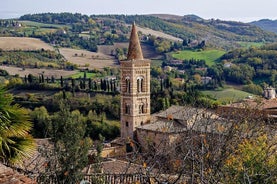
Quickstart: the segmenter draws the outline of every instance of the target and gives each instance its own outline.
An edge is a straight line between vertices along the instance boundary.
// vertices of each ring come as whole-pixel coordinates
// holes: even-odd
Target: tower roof
[[[128,51],[127,60],[143,60],[143,56],[141,48],[139,39],[136,28],[135,23],[133,23],[130,38]]]

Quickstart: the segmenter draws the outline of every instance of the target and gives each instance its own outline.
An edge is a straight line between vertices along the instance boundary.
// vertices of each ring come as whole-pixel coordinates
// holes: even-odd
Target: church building
[[[120,62],[121,76],[121,139],[129,138],[133,139],[136,127],[149,123],[151,118],[150,113],[150,62],[152,61],[143,58],[142,50],[140,45],[140,41],[138,36],[135,24],[133,24],[129,43],[129,47],[128,51],[127,60]]]

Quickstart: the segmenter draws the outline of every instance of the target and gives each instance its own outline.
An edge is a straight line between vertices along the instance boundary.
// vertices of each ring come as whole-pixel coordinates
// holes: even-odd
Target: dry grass
[[[0,37],[0,48],[4,50],[39,50],[43,48],[43,49],[48,50],[54,50],[54,48],[46,43],[40,40],[35,38],[17,37]]]
[[[102,69],[105,67],[116,67],[116,62],[115,58],[104,53],[98,52],[92,52],[84,50],[73,49],[67,48],[59,48],[60,52],[69,62],[77,65],[78,67],[83,68],[83,67],[91,69]]]
[[[149,34],[154,36],[163,38],[174,41],[182,41],[182,39],[178,38],[168,34],[166,34],[162,32],[153,30],[148,28],[144,28],[137,26],[137,31],[139,31],[146,35],[150,35]]]
[[[23,69],[19,67],[7,66],[1,66],[0,64],[0,68],[6,70],[10,75],[14,75],[18,74],[20,77],[24,77],[26,74],[26,76],[30,74],[35,75],[33,76],[38,76],[38,75],[43,73],[45,77],[49,77],[54,76],[55,78],[59,78],[60,76],[64,76],[64,77],[72,75],[78,72],[76,71],[59,70],[53,69],[45,69],[31,68],[27,68]]]
[[[129,43],[127,42],[120,43],[118,42],[116,43],[113,44],[115,45],[99,45],[98,48],[98,52],[103,54],[108,55],[112,52],[111,51],[116,49],[117,48],[127,48],[128,50]],[[155,47],[145,44],[141,43],[141,46],[143,53],[144,58],[149,59],[155,59],[160,58],[163,56],[155,52]]]

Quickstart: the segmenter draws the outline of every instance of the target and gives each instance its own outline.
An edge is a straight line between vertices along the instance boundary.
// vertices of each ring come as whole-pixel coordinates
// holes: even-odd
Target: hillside
[[[129,25],[135,22],[140,28],[142,32],[146,35],[157,33],[164,36],[168,34],[170,40],[176,41],[177,40],[196,41],[200,42],[205,40],[207,45],[214,47],[220,47],[226,49],[237,47],[241,47],[242,43],[260,43],[277,42],[277,34],[270,32],[268,32],[255,25],[246,23],[231,21],[226,21],[215,19],[206,20],[196,15],[188,15],[182,16],[162,14],[140,15],[95,15],[87,16],[87,15],[63,13],[64,14],[47,13],[41,14],[27,15],[20,17],[20,21],[32,21],[50,24],[58,25],[71,25],[70,31],[75,32],[83,32],[81,31],[89,32],[92,28],[95,30],[90,33],[95,35],[92,37],[101,39],[102,35],[110,35],[111,40],[104,40],[103,43],[100,39],[97,44],[111,44],[111,41],[120,42],[127,41]],[[94,46],[90,51],[95,51]],[[147,33],[146,30],[152,31]]]
[[[271,31],[272,32],[277,33],[277,20],[262,19],[262,20],[252,22],[249,24],[255,25],[267,31]]]
[[[208,45],[219,47],[227,49],[241,46],[240,42],[273,42],[277,41],[277,34],[265,31],[258,27],[254,25],[246,23],[231,21],[213,20],[215,19],[207,20],[203,19],[195,15],[177,16],[173,15],[159,14],[152,15],[128,15],[130,16],[122,15],[92,15],[93,18],[105,20],[106,19],[126,22],[128,24],[134,22],[141,27],[152,29],[156,31],[160,31],[167,34],[180,38],[184,40],[195,40],[200,41],[205,40]]]

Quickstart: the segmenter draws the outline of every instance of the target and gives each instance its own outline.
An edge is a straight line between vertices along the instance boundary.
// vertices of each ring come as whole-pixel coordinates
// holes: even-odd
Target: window
[[[140,91],[143,92],[144,92],[143,85],[143,83],[144,81],[142,77],[140,84]]]
[[[128,121],[127,123],[126,121],[126,127],[130,126],[129,125]]]
[[[140,85],[140,79],[137,79],[137,92],[141,92]]]
[[[129,104],[125,104],[125,114],[130,114],[130,105]]]
[[[140,125],[143,125],[143,121],[142,120]]]
[[[125,92],[130,93],[131,88],[130,84],[130,80],[131,79],[127,78],[125,80],[126,87]]]
[[[143,83],[144,81],[142,77],[138,77],[140,78],[137,78],[137,92],[143,92],[144,91],[143,86],[144,84]]]
[[[141,114],[145,113],[144,104],[140,105],[139,106],[139,114]]]

